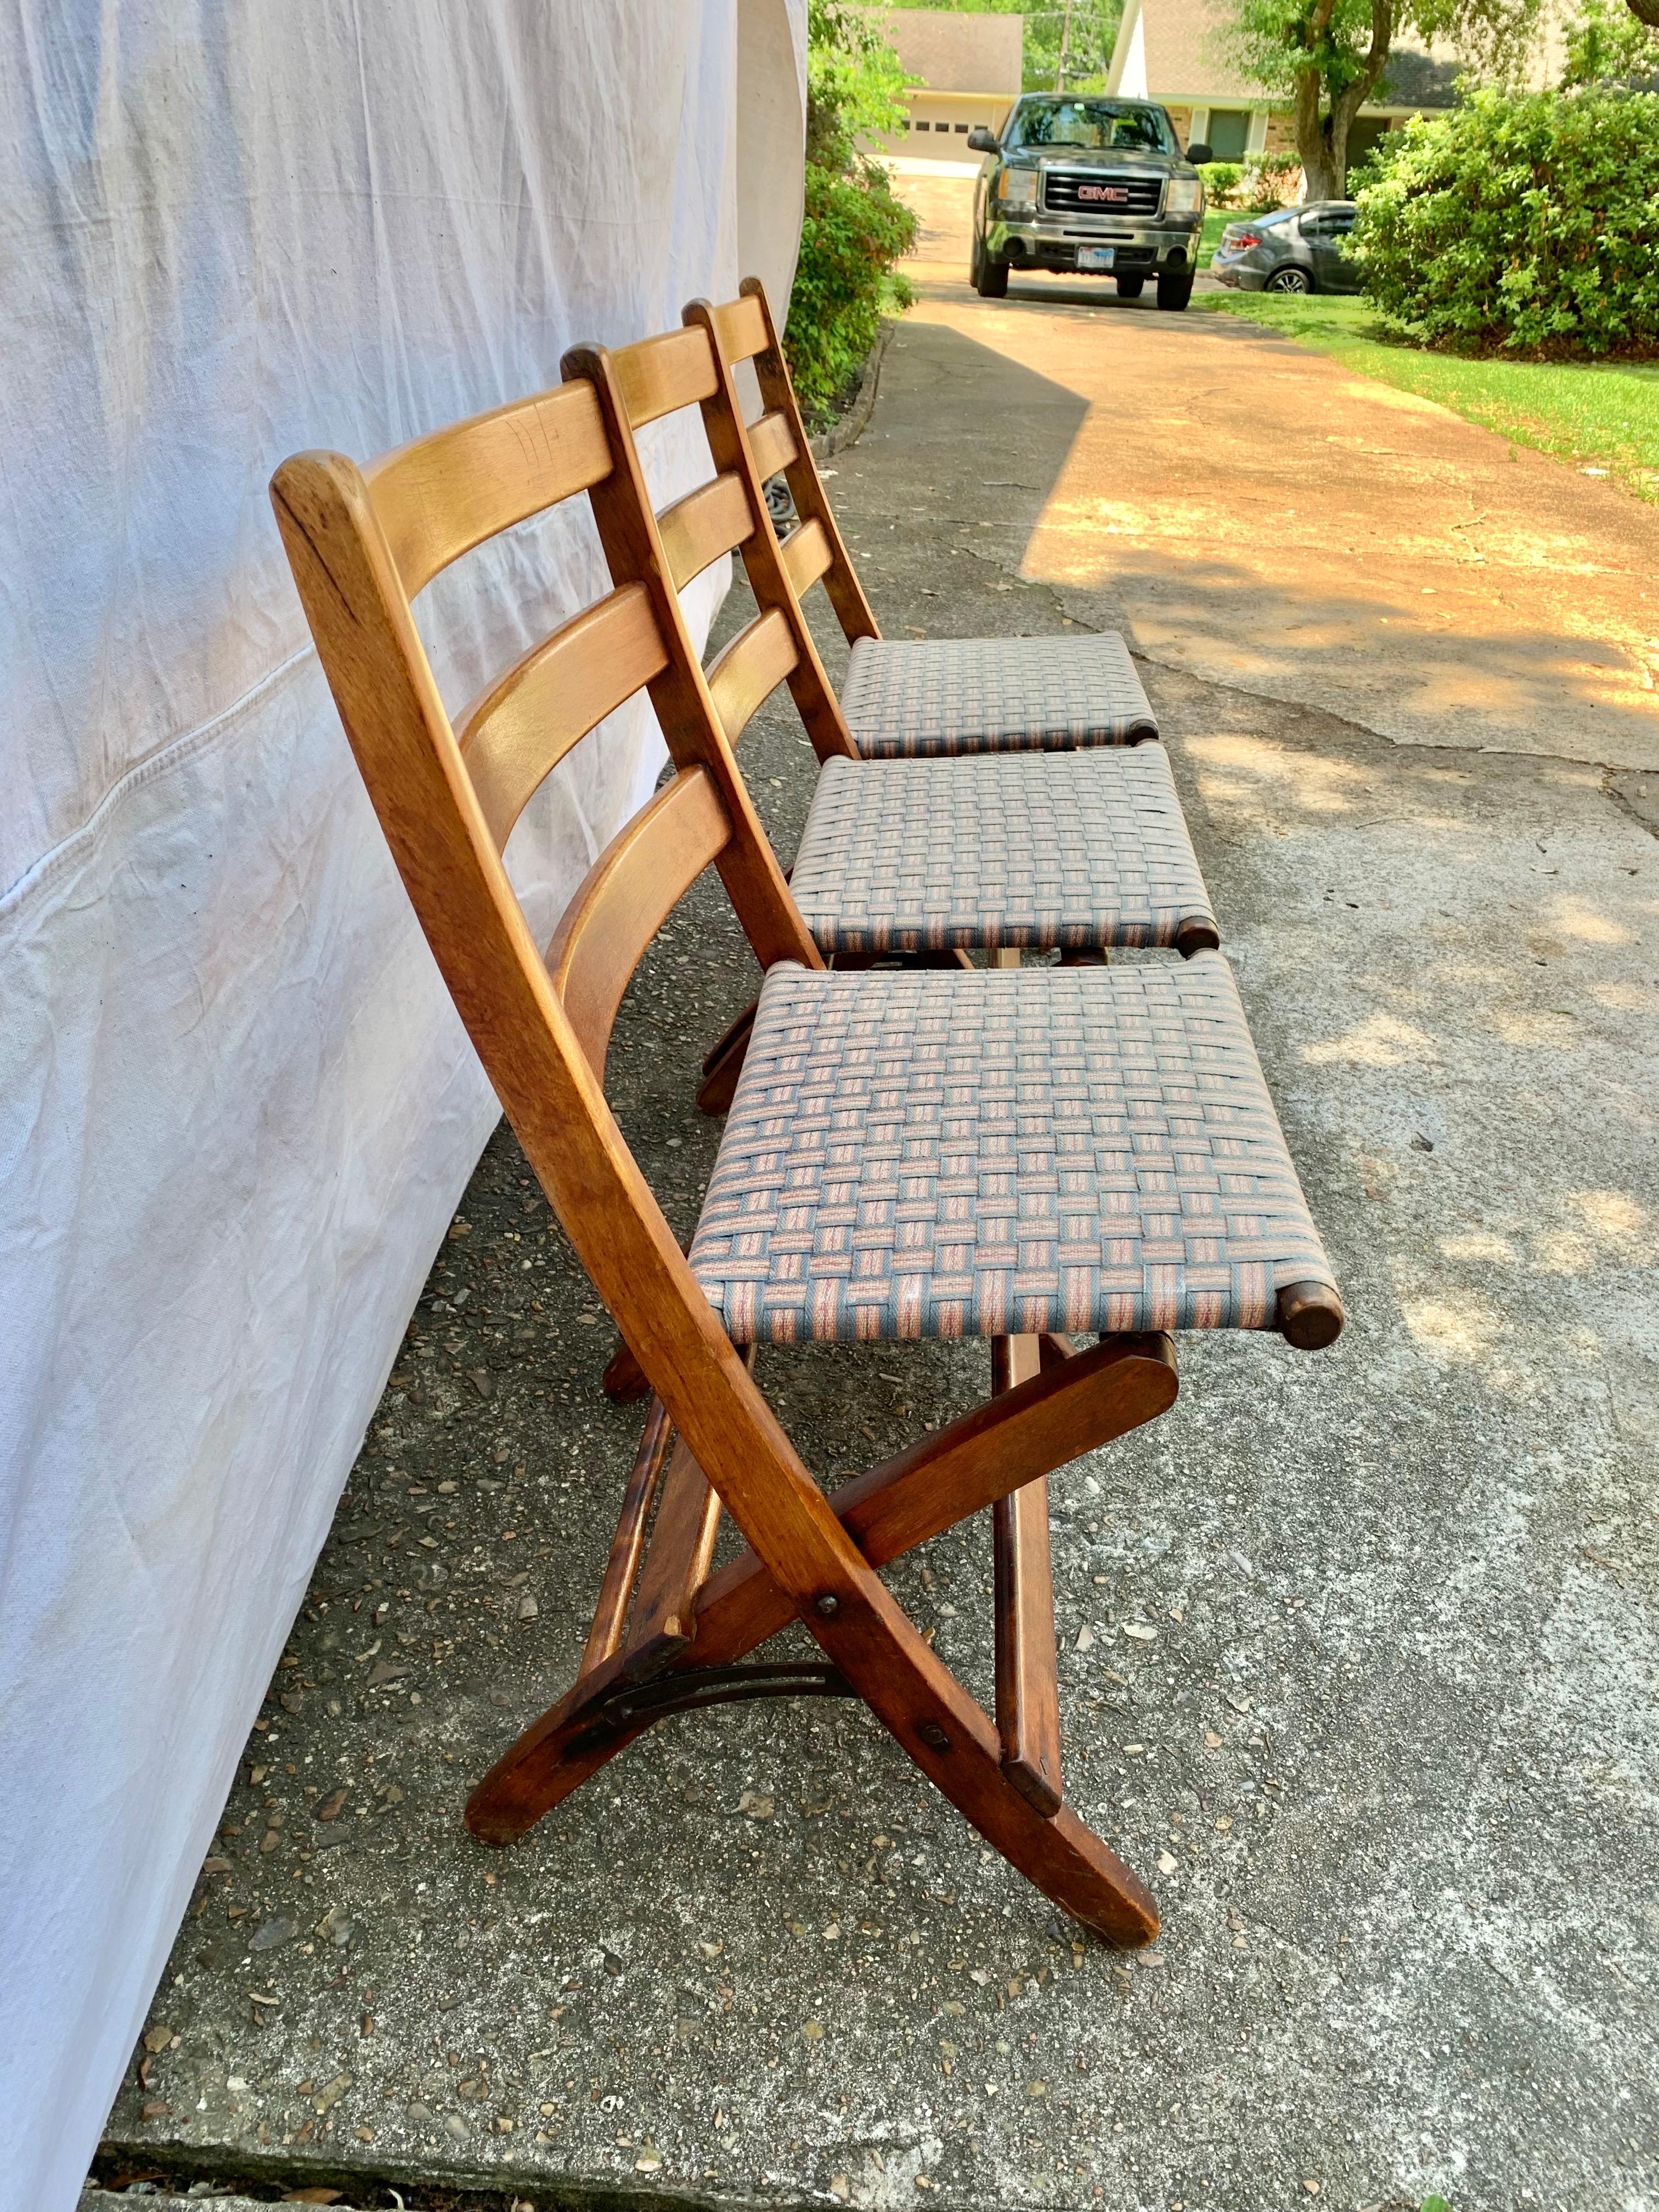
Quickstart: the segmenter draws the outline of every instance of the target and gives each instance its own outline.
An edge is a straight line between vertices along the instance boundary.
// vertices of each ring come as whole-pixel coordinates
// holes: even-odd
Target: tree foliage
[[[908,305],[910,295],[895,265],[915,240],[916,218],[893,194],[886,170],[861,150],[869,137],[892,131],[903,117],[904,78],[895,54],[860,10],[842,0],[810,0],[805,208],[799,252],[782,346],[808,418],[820,422],[830,415],[876,341],[883,310]]]
[[[1628,88],[1659,89],[1659,27],[1650,27],[1628,7],[1608,4],[1608,0],[1584,0],[1575,20],[1568,23],[1563,85],[1569,88],[1611,84]],[[1659,9],[1656,9],[1656,25],[1659,25]]]
[[[1361,264],[1365,291],[1395,327],[1419,343],[1450,349],[1557,357],[1659,355],[1659,95],[1601,88],[1516,96],[1490,88],[1446,115],[1410,124],[1361,190],[1352,250]]]
[[[1470,65],[1492,76],[1508,76],[1525,53],[1537,21],[1541,0],[1227,0],[1217,39],[1222,54],[1265,91],[1286,97],[1293,106],[1297,150],[1304,169],[1308,199],[1341,198],[1346,185],[1348,135],[1359,110],[1381,88],[1395,45],[1405,36],[1450,41]]]

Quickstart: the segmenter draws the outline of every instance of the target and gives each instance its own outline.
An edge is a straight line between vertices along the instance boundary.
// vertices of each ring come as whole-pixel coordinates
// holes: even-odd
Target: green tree
[[[1293,107],[1297,145],[1310,200],[1341,198],[1346,186],[1349,132],[1359,110],[1382,84],[1395,44],[1404,34],[1450,41],[1471,66],[1500,77],[1511,74],[1527,51],[1540,11],[1540,0],[1227,0],[1217,39],[1224,54],[1265,90],[1288,97]]]
[[[1566,57],[1562,84],[1567,89],[1601,85],[1659,88],[1659,0],[1654,0],[1652,17],[1644,20],[1633,7],[1610,6],[1607,0],[1584,0],[1577,18],[1567,25]]]

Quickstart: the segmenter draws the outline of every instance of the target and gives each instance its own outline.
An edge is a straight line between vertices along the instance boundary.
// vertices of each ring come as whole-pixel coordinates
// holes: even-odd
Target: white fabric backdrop
[[[564,346],[671,327],[692,294],[728,295],[748,265],[787,298],[799,217],[805,0],[19,0],[0,30],[0,2206],[54,2212],[71,2205],[266,1683],[433,1254],[497,1111],[411,923],[311,653],[264,495],[271,467],[294,448],[326,443],[360,456],[555,380]],[[460,564],[422,603],[434,665],[452,702],[604,582],[591,532],[559,514]],[[545,926],[593,853],[651,785],[661,743],[641,702],[587,740],[520,825],[509,857],[534,919]],[[702,433],[672,422],[648,453],[659,495],[695,479]]]

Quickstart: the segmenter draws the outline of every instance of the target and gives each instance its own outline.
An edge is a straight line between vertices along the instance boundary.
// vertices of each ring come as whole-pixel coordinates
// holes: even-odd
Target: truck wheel
[[[1160,272],[1157,280],[1157,304],[1159,309],[1175,311],[1185,310],[1188,306],[1194,286],[1194,274],[1190,271]]]
[[[1116,291],[1119,297],[1132,300],[1139,298],[1142,294],[1146,280],[1144,276],[1137,274],[1131,276],[1120,276],[1115,279]]]
[[[975,243],[975,264],[973,274],[974,289],[981,297],[997,299],[1006,297],[1008,283],[1008,264],[994,257],[987,251],[981,239]]]

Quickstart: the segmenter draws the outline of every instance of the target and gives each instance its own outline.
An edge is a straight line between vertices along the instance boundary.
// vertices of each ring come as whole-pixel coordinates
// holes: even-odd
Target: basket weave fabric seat
[[[863,758],[913,758],[1133,744],[1158,736],[1158,726],[1122,638],[1106,633],[1048,637],[970,640],[888,640],[861,637],[854,643],[840,703],[855,747]]]
[[[828,761],[822,770],[790,879],[794,897],[817,943],[825,953],[917,951],[979,945],[1073,950],[1171,945],[1195,929],[1212,945],[1219,936],[1161,744],[1063,754],[1006,756],[965,761]]]
[[[1273,1327],[1277,1291],[1292,1283],[1335,1284],[1266,1086],[1227,962],[1203,951],[1188,962],[1036,970],[813,972],[784,963],[768,972],[744,1066],[690,1252],[691,1268],[735,1342]]]

